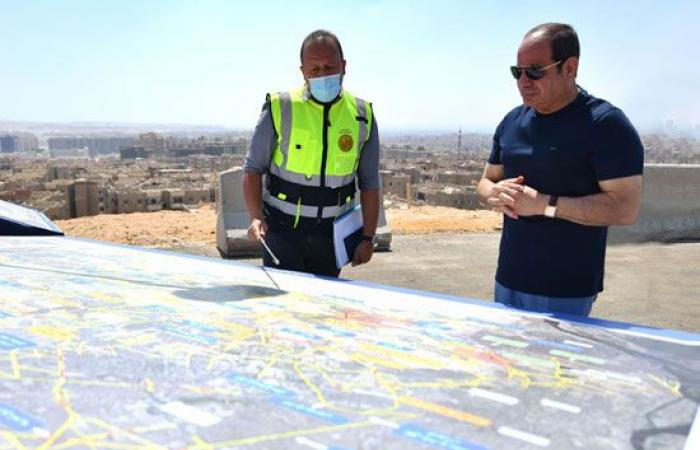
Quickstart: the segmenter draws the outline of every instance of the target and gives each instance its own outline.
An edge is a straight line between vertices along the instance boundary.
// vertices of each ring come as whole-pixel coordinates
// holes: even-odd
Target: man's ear
[[[579,58],[577,57],[569,57],[564,64],[564,70],[568,78],[576,78],[578,70]]]

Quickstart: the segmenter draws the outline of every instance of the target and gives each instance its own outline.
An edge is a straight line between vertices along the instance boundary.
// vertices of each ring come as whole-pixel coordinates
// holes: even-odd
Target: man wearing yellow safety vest
[[[248,234],[249,239],[263,242],[271,249],[262,253],[264,266],[337,277],[341,271],[337,268],[333,242],[333,219],[354,207],[357,178],[363,215],[363,236],[352,257],[352,265],[367,263],[372,257],[379,210],[379,138],[371,104],[342,89],[346,63],[339,40],[334,34],[325,30],[315,30],[304,39],[300,50],[301,69],[305,82],[303,87],[293,91],[268,94],[244,163],[243,189],[246,206],[251,218]],[[270,251],[280,260],[273,263]]]

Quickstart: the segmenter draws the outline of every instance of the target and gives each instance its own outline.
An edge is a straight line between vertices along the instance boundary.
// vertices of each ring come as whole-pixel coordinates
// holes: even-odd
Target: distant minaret
[[[458,136],[458,153],[461,153],[462,134],[462,129],[460,125]]]

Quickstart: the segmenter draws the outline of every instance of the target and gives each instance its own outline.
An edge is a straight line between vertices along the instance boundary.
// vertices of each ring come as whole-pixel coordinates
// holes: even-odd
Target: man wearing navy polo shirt
[[[547,23],[535,27],[526,34],[518,50],[517,63],[511,69],[524,103],[508,113],[496,129],[491,155],[477,189],[482,201],[504,215],[495,290],[495,301],[516,308],[542,312],[557,312],[588,316],[598,293],[602,291],[607,232],[607,226],[633,224],[640,209],[643,162],[643,148],[637,132],[621,110],[604,100],[596,98],[577,85],[576,80],[579,62],[579,42],[575,30],[567,24]]]

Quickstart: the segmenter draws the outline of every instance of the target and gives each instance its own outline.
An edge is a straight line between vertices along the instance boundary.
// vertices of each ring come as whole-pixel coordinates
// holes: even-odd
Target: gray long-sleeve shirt
[[[243,168],[247,172],[266,173],[269,168],[272,154],[277,144],[277,134],[272,121],[269,100],[264,105],[253,134],[250,146],[246,155]],[[376,121],[373,113],[370,135],[361,151],[357,174],[359,190],[379,190],[379,139]]]

